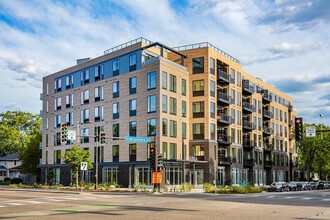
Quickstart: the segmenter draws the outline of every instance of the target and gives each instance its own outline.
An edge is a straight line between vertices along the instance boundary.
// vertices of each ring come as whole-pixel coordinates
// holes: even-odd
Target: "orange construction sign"
[[[152,175],[152,183],[155,184],[160,184],[162,181],[162,172],[153,172]]]

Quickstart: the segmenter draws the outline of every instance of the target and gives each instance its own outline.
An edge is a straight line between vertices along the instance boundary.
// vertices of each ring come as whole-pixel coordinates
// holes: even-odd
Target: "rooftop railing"
[[[119,45],[104,51],[104,54],[107,54],[112,53],[121,49],[124,49],[125,48],[141,42],[143,42],[147,44],[148,45],[152,44],[153,42],[145,38],[141,37],[136,39],[135,39]]]
[[[200,43],[185,45],[171,48],[179,51],[189,50],[192,49],[203,48],[207,47],[212,49],[224,56],[235,62],[239,64],[240,62],[239,60],[230,55],[218,48],[211,44],[207,42],[204,42]]]

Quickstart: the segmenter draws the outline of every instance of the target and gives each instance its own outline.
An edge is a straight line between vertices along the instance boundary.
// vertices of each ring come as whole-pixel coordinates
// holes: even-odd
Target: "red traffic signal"
[[[102,136],[100,138],[100,142],[101,144],[105,144],[105,132],[103,132],[99,135]]]

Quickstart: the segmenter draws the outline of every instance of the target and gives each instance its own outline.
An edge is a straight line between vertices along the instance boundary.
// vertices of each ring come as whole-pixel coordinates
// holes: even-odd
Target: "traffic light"
[[[105,132],[101,132],[100,136],[101,136],[100,140],[100,144],[103,145],[105,144]]]
[[[296,141],[301,141],[303,138],[303,122],[302,118],[296,118],[295,121],[295,137]]]
[[[67,141],[67,136],[68,132],[66,123],[62,123],[61,126],[61,143],[66,143]]]
[[[163,158],[161,154],[159,156],[158,154],[157,161],[157,166],[159,167],[163,167]]]
[[[150,147],[149,154],[150,152],[150,170],[154,170],[155,168],[155,148],[154,147]]]

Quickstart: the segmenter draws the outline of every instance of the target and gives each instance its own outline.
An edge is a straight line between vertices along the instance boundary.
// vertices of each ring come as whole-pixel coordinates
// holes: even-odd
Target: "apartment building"
[[[295,179],[297,153],[291,131],[296,112],[292,110],[292,98],[262,81],[244,72],[238,60],[208,43],[203,43],[172,48],[157,42],[155,43],[143,38],[139,38],[108,50],[101,56],[94,59],[77,60],[77,65],[45,77],[43,81],[43,138],[41,176],[43,182],[61,183],[67,185],[72,184],[70,171],[60,156],[76,144],[89,151],[94,162],[98,161],[98,174],[99,182],[129,186],[136,184],[152,185],[149,157],[149,147],[155,147],[157,155],[162,155],[164,160],[163,175],[165,180],[172,184],[180,184],[184,182],[199,184],[215,180],[221,185],[236,185],[249,183],[258,185],[269,184],[273,181],[290,180]],[[65,122],[69,130],[76,130],[79,135],[76,140],[61,144],[60,127]],[[151,143],[138,142],[134,143],[123,140],[124,136],[151,137]],[[87,182],[94,182],[95,170],[91,168],[83,178]],[[97,136],[104,131],[107,137],[104,145],[97,144]]]

